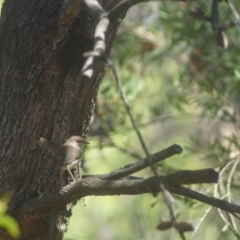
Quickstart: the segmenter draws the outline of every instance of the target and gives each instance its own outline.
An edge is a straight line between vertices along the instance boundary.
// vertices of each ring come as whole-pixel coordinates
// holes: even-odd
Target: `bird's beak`
[[[90,143],[85,140],[82,140],[81,143],[88,144]]]

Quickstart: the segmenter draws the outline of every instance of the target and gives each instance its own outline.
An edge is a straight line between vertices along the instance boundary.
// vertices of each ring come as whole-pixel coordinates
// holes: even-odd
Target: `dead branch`
[[[158,177],[153,177],[146,179],[113,180],[103,180],[99,177],[87,177],[73,184],[70,184],[62,188],[60,192],[39,198],[32,199],[25,203],[23,205],[19,210],[18,218],[21,220],[28,221],[42,217],[47,214],[59,211],[68,203],[76,201],[87,196],[97,196],[130,195],[137,195],[146,193],[159,192],[159,183],[161,182],[165,185],[167,189],[174,193],[188,197],[188,192],[173,186],[184,184],[205,183],[217,183],[218,175],[213,169],[205,169],[207,170],[193,171],[180,171],[166,176]],[[214,201],[209,201],[207,196],[203,195],[199,196],[190,191],[189,196],[193,196],[193,198],[207,203],[211,205],[216,204],[221,209],[223,203],[223,210],[227,210],[232,211],[233,207],[235,213],[240,213],[240,206],[235,207],[223,200],[219,200],[221,204],[220,205]]]

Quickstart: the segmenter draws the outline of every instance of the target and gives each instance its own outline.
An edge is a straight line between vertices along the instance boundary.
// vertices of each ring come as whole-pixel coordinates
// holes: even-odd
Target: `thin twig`
[[[101,115],[96,111],[96,114],[100,122],[100,125],[105,133],[107,138],[109,142],[108,144],[107,142],[107,146],[111,146],[114,147],[120,151],[126,154],[139,160],[140,159],[142,159],[142,157],[138,154],[125,149],[121,147],[116,144],[108,133],[109,133],[111,129],[110,129],[108,125],[102,121]]]
[[[194,231],[191,236],[191,239],[195,239],[193,238],[194,236],[195,235],[202,224],[207,217],[207,216],[210,212],[212,208],[212,206],[210,206],[205,212],[205,214],[200,218],[198,223],[195,227]]]
[[[228,212],[226,212],[226,217],[224,214],[222,210],[220,209],[218,209],[219,214],[221,218],[225,223],[227,227],[229,227],[233,234],[238,238],[239,238],[239,236],[238,229],[234,227],[233,222],[235,222],[233,218],[233,215],[236,219],[240,220],[239,216],[233,213],[232,212],[230,216]],[[235,169],[237,165],[237,163],[236,158],[234,158],[229,161],[223,166],[221,168],[220,173],[219,171],[220,176],[224,174],[228,169],[232,165],[233,165],[231,169],[232,169],[230,174],[229,174],[227,186],[227,193],[223,196],[220,197],[222,198],[220,199],[224,199],[229,197],[231,193],[230,192],[230,185],[232,177],[233,171],[234,173],[233,169]],[[214,195],[215,197],[219,197],[217,193],[218,193],[219,191],[220,195],[222,195],[221,187],[220,183],[214,187]],[[228,199],[231,201],[231,198]],[[222,179],[221,176],[220,179]],[[238,157],[239,159],[239,156]]]
[[[226,217],[224,214],[222,210],[218,208],[217,210],[218,210],[219,215],[224,223],[225,223],[225,228],[228,227],[230,228],[233,233],[233,234],[237,235],[236,234],[235,230],[231,226],[231,219],[230,215],[226,212]],[[221,185],[220,183],[217,185],[215,185],[214,190],[214,197],[219,198],[218,192],[222,195],[220,199],[224,199],[228,197],[229,192],[224,195],[221,194],[223,194],[221,190]],[[228,161],[225,165],[220,168],[220,173],[219,171],[220,176],[222,176],[227,170],[230,166],[230,165],[234,164],[235,159],[231,159],[233,160]],[[234,216],[237,218],[238,218],[235,214]],[[219,178],[222,179],[221,177]]]
[[[235,7],[230,1],[231,0],[225,0],[225,1],[228,5],[234,16],[237,22],[237,24],[240,30],[240,16]]]
[[[112,61],[108,58],[107,61],[108,64],[112,70],[115,79],[123,102],[125,106],[128,115],[131,121],[133,127],[137,135],[141,145],[145,153],[149,159],[150,167],[155,177],[158,177],[158,173],[154,165],[153,164],[152,158],[149,153],[149,152],[138,127],[132,112],[129,102],[125,93],[122,86],[121,81],[118,74],[116,69]],[[173,198],[162,182],[160,180],[159,186],[163,196],[165,204],[167,205],[171,218],[172,224],[176,224],[177,221],[173,210]],[[185,240],[184,233],[178,229],[177,230],[182,239]]]
[[[207,196],[199,192],[183,187],[169,187],[170,192],[194,199],[212,206],[223,210],[232,213],[240,213],[240,206],[217,198]]]
[[[122,87],[122,85],[116,69],[113,63],[110,59],[107,59],[108,64],[112,70],[113,74],[117,84],[118,89],[119,89],[122,100],[125,106],[127,112],[129,116],[134,129],[137,135],[141,145],[144,151],[147,156],[150,156],[149,152],[141,134],[138,127],[133,115],[131,108],[126,95]],[[158,177],[158,174],[156,170],[153,165],[153,164],[150,165],[151,169],[155,176]],[[151,158],[150,161],[151,163]]]
[[[230,173],[228,177],[227,186],[227,192],[228,200],[229,202],[233,201],[231,199],[231,186],[233,175],[234,174],[239,163],[239,156],[236,161],[234,163],[231,169]],[[238,231],[234,218],[231,215],[230,217],[231,223],[233,227],[236,232]]]

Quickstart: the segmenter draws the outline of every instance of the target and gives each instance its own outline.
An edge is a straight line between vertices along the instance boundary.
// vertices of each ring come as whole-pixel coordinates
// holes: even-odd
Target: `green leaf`
[[[16,220],[10,216],[5,214],[0,216],[0,227],[1,227],[7,230],[10,235],[15,238],[18,238],[20,236],[20,232],[18,224]]]

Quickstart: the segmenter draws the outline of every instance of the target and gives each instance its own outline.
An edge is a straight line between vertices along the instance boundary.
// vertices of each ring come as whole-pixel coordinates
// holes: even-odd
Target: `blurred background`
[[[120,27],[111,52],[111,57],[117,68],[136,119],[144,138],[151,153],[161,150],[174,143],[181,145],[185,151],[180,155],[172,157],[158,166],[159,172],[165,174],[183,169],[202,169],[210,167],[221,172],[221,178],[218,185],[195,185],[189,187],[206,194],[239,203],[239,121],[240,99],[240,32],[237,26],[220,33],[222,37],[219,41],[219,32],[213,31],[209,22],[200,20],[196,13],[202,13],[206,16],[211,16],[211,1],[197,1],[193,3],[160,2],[140,4],[131,8]],[[172,229],[165,231],[156,230],[157,223],[164,220],[169,219],[169,214],[160,194],[156,199],[149,194],[138,196],[88,197],[79,201],[74,208],[65,239],[72,240],[83,239],[88,240],[97,239],[101,240],[132,239],[152,240],[157,239],[180,239],[176,231]],[[108,67],[100,91],[89,134],[88,141],[91,143],[85,151],[85,160],[83,167],[85,174],[95,174],[108,172],[145,157],[122,102],[111,71]],[[228,216],[206,205],[193,200],[175,196],[176,203],[174,209],[179,221],[187,221],[194,226],[196,232],[190,232],[185,236],[189,239],[235,239],[239,231],[239,219],[236,223]],[[221,24],[226,24],[230,21],[235,21],[234,15],[223,0],[220,4],[220,18]],[[151,170],[147,169],[135,175],[146,178],[152,176]],[[232,1],[236,8],[240,13],[240,1]],[[223,221],[224,215],[229,224]]]

